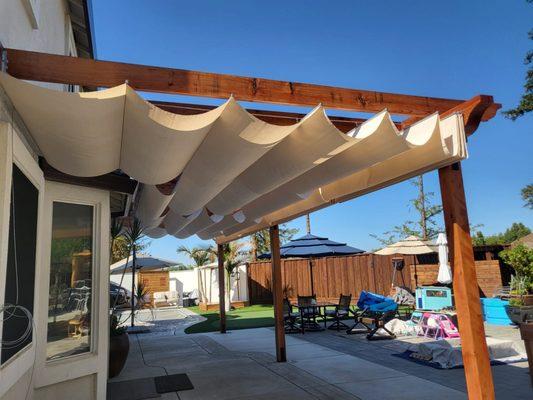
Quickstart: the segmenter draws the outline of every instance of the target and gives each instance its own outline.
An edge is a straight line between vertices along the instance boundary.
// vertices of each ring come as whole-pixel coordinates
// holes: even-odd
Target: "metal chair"
[[[292,306],[288,298],[283,298],[283,313],[284,325],[285,333],[296,333],[301,331],[301,327],[298,327],[297,321],[300,314],[292,311]]]
[[[324,312],[324,326],[325,328],[328,316],[336,321],[327,328],[330,329],[335,329],[340,332],[341,325],[345,329],[350,328],[345,323],[341,322],[341,318],[348,317],[351,312],[353,313],[351,307],[351,303],[352,295],[345,295],[341,294],[339,300],[338,305],[333,309],[327,310],[327,308]]]
[[[308,296],[298,296],[298,306],[300,315],[301,325],[301,330],[304,334],[306,328],[309,330],[318,330],[322,328],[316,323],[316,318],[321,316],[317,306],[316,295]]]

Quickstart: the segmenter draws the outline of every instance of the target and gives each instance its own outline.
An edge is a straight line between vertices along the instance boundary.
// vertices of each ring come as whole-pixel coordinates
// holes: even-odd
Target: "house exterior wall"
[[[72,30],[65,0],[9,0],[0,2],[0,43],[5,47],[63,55],[70,55],[77,56],[73,38]],[[31,2],[36,4],[35,15],[37,22],[37,29],[32,24]],[[40,85],[57,89],[61,89],[65,85],[40,83]]]
[[[109,192],[63,184],[62,191],[84,199],[91,198],[98,206],[98,212],[95,216],[96,234],[94,238],[98,256],[95,260],[95,271],[99,271],[95,277],[93,297],[98,298],[93,305],[94,317],[92,337],[92,349],[90,353],[51,362],[46,360],[46,345],[48,312],[51,214],[50,203],[46,208],[44,198],[48,188],[59,184],[45,182],[37,163],[38,157],[37,147],[5,93],[0,86],[0,304],[4,304],[6,270],[10,207],[11,166],[17,159],[31,172],[42,185],[39,189],[39,215],[38,219],[35,291],[33,320],[34,326],[32,343],[0,367],[0,399],[61,399],[65,398],[88,399],[104,399],[107,376],[108,330],[108,295],[109,198]],[[66,0],[0,0],[0,43],[5,47],[58,54],[77,56]],[[58,90],[67,90],[65,85],[38,83],[40,85]],[[33,13],[32,4],[36,6]]]

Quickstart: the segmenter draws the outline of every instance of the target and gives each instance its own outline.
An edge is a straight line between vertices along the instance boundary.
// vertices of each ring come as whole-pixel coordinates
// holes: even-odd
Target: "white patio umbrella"
[[[427,240],[423,240],[414,235],[406,238],[406,239],[399,241],[384,248],[380,250],[375,252],[375,254],[382,255],[391,255],[395,254],[412,255],[416,255],[432,253],[437,252],[437,247],[431,241]],[[416,257],[414,257],[415,281],[415,285],[419,284],[418,283],[417,278],[416,261]]]
[[[445,284],[448,284],[452,282],[452,276],[451,269],[448,262],[448,249],[446,235],[443,233],[439,233],[436,243],[438,246],[439,263],[438,282]]]

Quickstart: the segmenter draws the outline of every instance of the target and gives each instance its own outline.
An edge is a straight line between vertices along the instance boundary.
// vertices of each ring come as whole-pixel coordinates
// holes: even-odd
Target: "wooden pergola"
[[[386,108],[392,114],[407,117],[397,126],[402,129],[437,111],[442,117],[456,113],[462,114],[467,135],[473,134],[481,122],[491,119],[500,107],[491,96],[479,95],[467,100],[446,99],[371,91],[194,71],[78,58],[11,49],[1,49],[4,70],[14,77],[27,80],[76,85],[92,88],[117,86],[126,82],[136,90],[223,99],[233,96],[239,101],[313,107],[320,103],[326,108],[359,112],[379,112]],[[457,314],[459,323],[468,394],[471,399],[494,399],[494,389],[479,297],[465,194],[460,162],[438,169],[445,222],[454,277],[453,281]],[[274,303],[277,361],[286,361],[286,351],[282,307],[282,290],[279,233],[278,224],[270,227],[272,262],[272,281]],[[131,178],[124,176],[107,174],[96,178],[84,178],[82,184],[131,193]],[[256,117],[272,124],[288,125],[303,118],[303,114],[260,110],[248,110]],[[220,298],[220,332],[226,332],[224,269],[224,242],[218,242],[218,255]],[[196,114],[205,112],[213,107],[179,103],[153,102],[159,107],[178,114]],[[365,121],[359,118],[331,117],[332,123],[345,133]],[[80,178],[62,174],[43,163],[46,178],[80,184]],[[164,185],[157,185],[163,193],[169,188]],[[351,197],[346,196],[335,201],[345,201]],[[169,182],[171,188],[176,184]]]

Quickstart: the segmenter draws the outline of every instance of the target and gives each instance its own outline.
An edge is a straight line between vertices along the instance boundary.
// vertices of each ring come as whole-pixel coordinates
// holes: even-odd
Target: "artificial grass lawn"
[[[230,330],[245,329],[274,326],[274,318],[272,305],[254,305],[247,307],[239,308],[226,313],[227,329]],[[196,333],[213,332],[219,330],[219,315],[218,311],[201,311],[198,306],[188,308],[188,309],[207,318],[206,320],[186,328],[185,333],[189,334]]]
[[[254,305],[247,307],[239,308],[226,313],[227,329],[230,330],[245,329],[274,326],[273,305]],[[191,326],[185,329],[185,333],[189,334],[196,333],[213,332],[219,330],[219,314],[216,310],[208,311],[201,311],[197,305],[193,307],[188,307],[188,309],[207,318],[206,320]],[[400,312],[404,313],[412,310],[407,306],[399,306]],[[353,316],[341,318],[343,320],[353,320]]]

